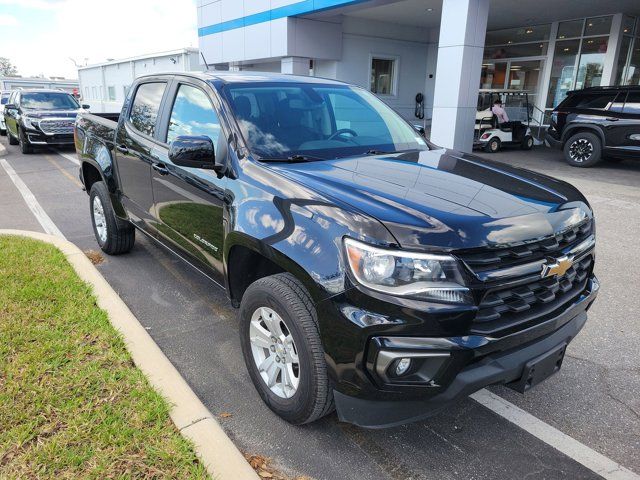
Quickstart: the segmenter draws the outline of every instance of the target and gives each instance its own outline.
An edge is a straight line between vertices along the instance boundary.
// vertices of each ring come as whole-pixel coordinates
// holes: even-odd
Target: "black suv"
[[[570,165],[580,167],[591,167],[600,161],[603,156],[621,159],[640,159],[640,86],[621,86],[617,87],[596,87],[570,92],[565,100],[560,103],[552,112],[551,121],[546,137],[546,142],[552,146],[563,149],[565,158]]]
[[[4,105],[4,118],[10,145],[20,145],[22,153],[31,153],[34,146],[45,145],[70,145],[74,143],[73,131],[76,115],[82,108],[89,109],[88,105],[80,106],[76,99],[70,94],[59,90],[34,89],[17,91],[12,94],[8,103]]]

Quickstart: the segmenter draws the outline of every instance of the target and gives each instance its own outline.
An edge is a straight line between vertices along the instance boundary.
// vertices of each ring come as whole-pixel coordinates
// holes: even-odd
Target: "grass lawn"
[[[47,244],[20,237],[0,236],[0,478],[75,478],[170,478],[174,479],[208,478],[204,467],[197,459],[189,442],[181,436],[169,418],[167,403],[150,386],[141,372],[135,367],[118,334],[111,326],[105,313],[97,307],[89,287],[78,278],[62,253]]]

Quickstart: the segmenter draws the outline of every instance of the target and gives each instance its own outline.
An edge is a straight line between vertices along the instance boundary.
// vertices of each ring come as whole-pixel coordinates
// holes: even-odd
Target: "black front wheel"
[[[596,165],[601,159],[602,150],[600,138],[595,133],[587,132],[579,132],[568,139],[563,149],[566,162],[570,165],[584,168]]]
[[[493,137],[488,141],[484,147],[484,151],[488,153],[495,153],[499,151],[501,147],[501,142],[499,138],[495,137]]]
[[[107,188],[103,181],[93,183],[90,193],[90,210],[93,228],[95,237],[101,249],[106,253],[112,255],[122,254],[128,252],[133,248],[135,240],[135,229],[131,224],[123,220],[117,218],[113,209]]]
[[[18,129],[18,133],[20,149],[23,154],[29,154],[33,152],[33,148],[29,141],[27,136],[22,129]]]
[[[7,130],[8,139],[9,145],[18,145],[19,141],[12,135],[10,131]]]
[[[315,307],[307,290],[294,276],[288,273],[282,273],[260,279],[251,284],[243,295],[240,308],[240,337],[245,362],[252,380],[259,394],[268,407],[285,420],[293,424],[302,424],[314,421],[329,413],[334,409],[333,392],[328,375]]]
[[[522,142],[521,147],[523,150],[531,150],[534,144],[534,142],[533,137],[529,135],[525,135],[525,136]]]

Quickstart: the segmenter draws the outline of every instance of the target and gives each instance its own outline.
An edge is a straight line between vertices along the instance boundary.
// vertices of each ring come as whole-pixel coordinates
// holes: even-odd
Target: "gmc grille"
[[[72,134],[74,126],[74,119],[61,119],[59,120],[42,120],[39,122],[39,126],[42,131],[47,134]]]

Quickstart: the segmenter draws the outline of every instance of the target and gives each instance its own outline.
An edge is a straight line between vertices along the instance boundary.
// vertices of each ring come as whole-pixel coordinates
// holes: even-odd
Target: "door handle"
[[[620,120],[617,118],[613,117],[609,117],[605,119],[608,121],[614,122]]]
[[[117,145],[116,148],[120,153],[127,154],[129,153],[129,150],[127,146],[123,144],[121,145]]]
[[[153,163],[151,167],[161,175],[166,175],[170,172],[169,171],[163,163]]]

